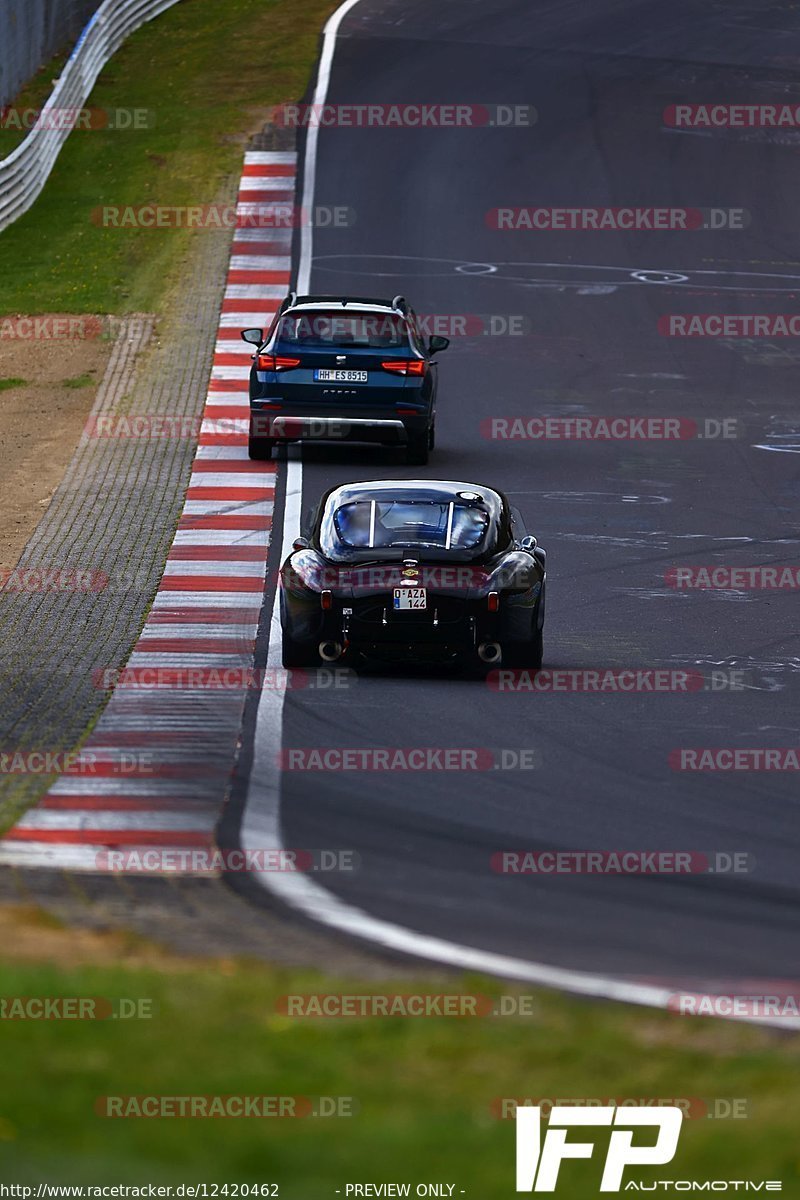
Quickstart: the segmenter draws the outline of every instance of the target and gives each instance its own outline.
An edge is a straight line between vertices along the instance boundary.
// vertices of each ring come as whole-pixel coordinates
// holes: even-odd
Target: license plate
[[[368,371],[337,369],[316,369],[314,372],[314,381],[319,382],[358,383],[364,383],[368,382]]]
[[[404,587],[394,589],[393,606],[395,610],[425,610],[427,606],[427,593],[425,587]]]

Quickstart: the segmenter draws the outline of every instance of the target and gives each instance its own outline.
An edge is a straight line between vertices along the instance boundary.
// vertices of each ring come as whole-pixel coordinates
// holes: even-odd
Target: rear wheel
[[[274,439],[260,438],[255,438],[250,436],[248,440],[248,452],[250,460],[269,460],[272,456],[272,452],[276,443]]]
[[[282,635],[282,666],[287,669],[319,666],[320,662],[317,643],[298,641],[294,639],[284,631]]]
[[[435,447],[435,421],[430,427],[428,437],[428,446],[429,450],[433,450]]]
[[[425,430],[421,433],[410,433],[408,437],[407,452],[407,462],[412,465],[424,465],[428,464],[430,444],[428,430]]]
[[[543,653],[543,630],[537,630],[531,640],[526,643],[511,643],[503,647],[502,665],[517,668],[538,670],[542,667]]]

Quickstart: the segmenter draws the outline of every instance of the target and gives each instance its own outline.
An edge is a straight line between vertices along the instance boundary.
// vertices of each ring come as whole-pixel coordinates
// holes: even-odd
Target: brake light
[[[427,368],[427,362],[423,359],[416,359],[408,360],[394,359],[382,362],[381,365],[383,369],[389,372],[406,376],[423,376]]]
[[[499,609],[499,593],[496,591],[489,591],[487,598],[487,607],[489,612],[497,612]]]
[[[321,608],[324,610],[330,610],[332,607],[333,600],[331,591],[326,589],[321,592]]]
[[[268,371],[272,370],[277,371],[292,369],[298,367],[301,362],[300,358],[288,356],[280,356],[264,354],[257,355],[257,365],[258,369]]]

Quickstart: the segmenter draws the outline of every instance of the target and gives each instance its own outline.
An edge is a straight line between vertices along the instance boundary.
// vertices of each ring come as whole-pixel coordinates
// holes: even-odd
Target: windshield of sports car
[[[405,323],[401,317],[393,313],[345,312],[313,311],[287,315],[282,318],[277,331],[277,339],[281,344],[311,349],[336,349],[340,348],[385,349],[408,348],[409,341]]]
[[[482,507],[454,502],[395,500],[364,500],[347,503],[334,511],[333,522],[338,540],[344,547],[358,551],[399,549],[432,550],[450,552],[467,551],[477,547],[485,535],[488,524],[488,514]]]

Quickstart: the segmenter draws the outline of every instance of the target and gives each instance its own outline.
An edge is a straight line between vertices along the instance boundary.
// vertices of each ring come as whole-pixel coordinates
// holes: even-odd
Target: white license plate
[[[394,589],[393,606],[395,610],[425,610],[427,606],[427,593],[425,587],[403,587]]]
[[[318,382],[359,383],[364,383],[368,382],[368,372],[366,371],[339,369],[316,369],[314,372],[314,380]]]

